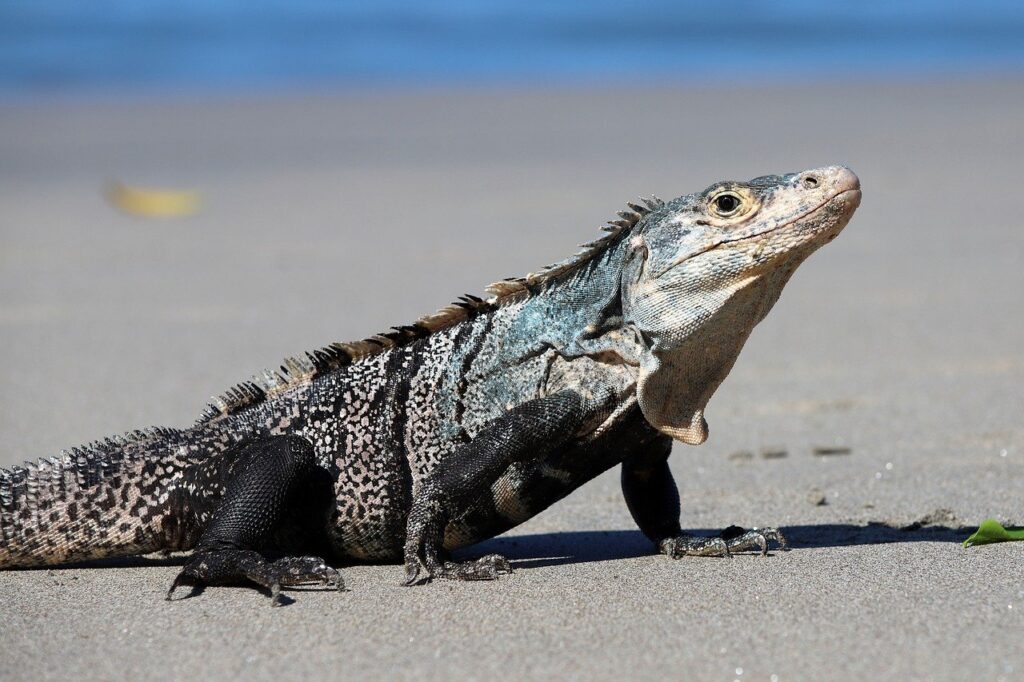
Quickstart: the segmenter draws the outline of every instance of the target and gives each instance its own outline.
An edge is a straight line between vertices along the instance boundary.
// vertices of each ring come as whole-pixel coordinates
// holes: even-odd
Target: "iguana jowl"
[[[717,183],[697,194],[633,204],[579,255],[537,273],[492,284],[486,300],[471,296],[418,322],[360,342],[328,346],[233,389],[212,404],[189,429],[154,428],[91,444],[35,464],[0,472],[0,568],[52,565],[104,557],[190,549],[195,552],[171,587],[249,581],[269,590],[278,604],[281,586],[309,583],[343,585],[333,564],[354,560],[403,560],[409,584],[429,578],[490,579],[511,569],[497,554],[462,563],[447,561],[446,552],[499,534],[536,514],[600,473],[621,462],[623,491],[633,518],[661,552],[673,556],[726,554],[785,542],[774,528],[697,538],[680,531],[678,494],[667,461],[673,439],[696,445],[708,438],[703,409],[731,367],[754,325],[766,315],[796,267],[813,251],[839,234],[859,204],[859,179],[845,167],[826,167],[795,174]]]

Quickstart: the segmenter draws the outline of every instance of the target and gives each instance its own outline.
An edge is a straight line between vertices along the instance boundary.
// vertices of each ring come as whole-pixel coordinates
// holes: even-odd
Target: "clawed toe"
[[[495,580],[501,575],[512,573],[512,567],[507,558],[498,554],[489,554],[473,561],[459,562],[446,562],[437,573],[435,577],[458,580]]]
[[[341,591],[346,590],[340,573],[335,569],[327,565],[322,558],[311,556],[291,557],[280,559],[269,565],[281,585],[287,586],[308,585],[321,585]]]
[[[779,529],[769,528],[747,530],[736,526],[730,526],[717,537],[700,537],[683,534],[679,536],[662,540],[659,544],[659,552],[678,559],[684,556],[699,556],[730,557],[735,553],[757,550],[761,555],[767,555],[770,543],[775,542],[781,551],[788,551],[788,544]]]
[[[767,555],[770,542],[775,542],[781,551],[788,551],[788,546],[783,534],[776,528],[766,528],[746,530],[738,528],[739,533],[728,539],[727,544],[731,552],[740,552],[752,550],[757,550],[762,556]]]
[[[462,562],[448,561],[441,563],[436,563],[428,557],[425,574],[421,571],[421,567],[418,563],[407,568],[407,578],[404,584],[408,586],[429,582],[434,579],[440,579],[470,581],[484,581],[495,580],[502,575],[512,574],[513,569],[507,558],[498,554],[489,554],[474,560]]]
[[[730,551],[727,542],[719,537],[712,537],[708,538],[685,535],[681,535],[676,537],[663,540],[659,545],[659,551],[675,559],[690,556],[730,557]]]
[[[496,572],[500,575],[513,573],[513,569],[509,561],[505,556],[498,554],[488,554],[476,560],[476,563],[493,566]]]
[[[179,599],[188,599],[199,595],[204,589],[204,585],[183,570],[176,577],[165,596],[165,601],[174,601],[173,595],[179,587],[190,586],[189,593]]]

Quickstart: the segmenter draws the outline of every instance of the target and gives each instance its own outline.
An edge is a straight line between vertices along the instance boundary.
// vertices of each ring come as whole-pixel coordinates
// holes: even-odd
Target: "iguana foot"
[[[498,554],[489,554],[474,560],[461,562],[443,561],[439,558],[440,552],[433,546],[423,547],[422,555],[406,562],[406,580],[404,584],[408,586],[426,583],[436,578],[441,579],[473,581],[495,580],[502,575],[511,574],[513,570],[507,558]]]
[[[765,528],[748,530],[735,526],[731,526],[715,537],[701,537],[684,534],[662,540],[658,546],[659,552],[676,559],[686,556],[703,556],[726,557],[736,553],[756,549],[763,555],[767,554],[769,543],[774,541],[782,551],[788,551],[788,545],[781,532],[774,528]]]
[[[432,573],[432,577],[457,580],[496,580],[500,575],[513,573],[512,568],[507,558],[498,554],[489,554],[472,561],[460,562],[446,562]]]
[[[171,600],[173,594],[178,587],[188,585],[192,587],[189,597],[199,593],[206,584],[254,583],[270,591],[271,606],[280,606],[286,602],[281,593],[282,586],[321,585],[344,591],[344,583],[339,572],[325,563],[323,559],[314,556],[286,557],[270,562],[257,552],[250,550],[225,549],[198,553],[177,576],[167,594],[167,600]]]

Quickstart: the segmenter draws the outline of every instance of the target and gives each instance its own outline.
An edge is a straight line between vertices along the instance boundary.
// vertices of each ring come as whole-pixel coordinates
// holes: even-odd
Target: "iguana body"
[[[718,183],[702,193],[634,206],[606,228],[609,234],[575,257],[530,276],[492,284],[488,301],[471,296],[414,324],[355,344],[336,344],[227,392],[189,429],[151,429],[87,446],[25,468],[0,471],[0,568],[50,565],[111,556],[196,549],[175,585],[251,580],[277,593],[281,585],[320,582],[341,586],[340,575],[326,564],[355,560],[404,560],[410,583],[426,577],[488,579],[508,570],[507,561],[495,555],[460,564],[444,561],[445,552],[497,535],[529,518],[619,462],[626,501],[641,530],[667,555],[716,554],[763,547],[782,536],[770,528],[722,538],[695,538],[680,532],[678,496],[667,463],[672,438],[697,445],[708,436],[702,409],[730,369],[752,328],[771,308],[796,266],[844,227],[861,199],[857,177],[844,168],[831,167],[738,183]]]

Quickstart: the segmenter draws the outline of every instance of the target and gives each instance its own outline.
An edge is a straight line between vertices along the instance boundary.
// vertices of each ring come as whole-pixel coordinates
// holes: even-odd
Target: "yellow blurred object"
[[[151,218],[182,217],[194,214],[200,209],[201,201],[199,193],[192,191],[159,189],[130,186],[118,182],[112,184],[107,191],[107,198],[114,206],[123,212],[132,215]]]

